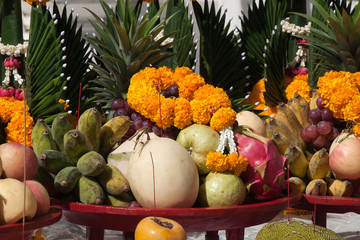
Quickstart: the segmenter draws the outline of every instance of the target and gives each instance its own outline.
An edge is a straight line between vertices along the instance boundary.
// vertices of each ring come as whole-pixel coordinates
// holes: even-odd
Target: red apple
[[[26,180],[30,180],[34,178],[37,170],[38,165],[38,161],[35,153],[31,148],[19,143],[12,142],[10,143],[5,143],[0,145],[0,157],[2,165],[3,170],[2,174],[4,178],[14,178],[23,182],[24,178],[24,162],[26,166]]]
[[[48,193],[46,189],[42,184],[37,181],[33,180],[27,180],[26,183],[26,185],[30,188],[34,195],[36,199],[37,203],[37,210],[35,216],[36,217],[38,217],[46,214],[49,212],[50,204],[50,198]]]

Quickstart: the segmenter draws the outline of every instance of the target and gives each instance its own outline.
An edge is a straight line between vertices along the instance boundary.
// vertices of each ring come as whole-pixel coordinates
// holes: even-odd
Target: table
[[[206,240],[219,240],[218,230],[226,230],[226,236],[227,240],[242,240],[244,237],[244,228],[268,222],[283,210],[299,201],[301,197],[301,195],[289,198],[281,198],[270,201],[229,207],[213,208],[156,208],[119,207],[100,205],[96,205],[65,201],[56,199],[52,199],[52,203],[60,205],[63,210],[63,219],[68,222],[75,224],[86,226],[86,239],[97,240],[104,240],[104,229],[124,231],[124,239],[128,240],[133,239],[135,229],[139,221],[145,217],[150,216],[160,216],[172,219],[178,222],[182,225],[186,232],[206,232]]]
[[[314,211],[314,220],[315,224],[326,228],[326,223],[327,213],[339,213],[354,212],[360,214],[360,197],[341,197],[327,196],[323,196],[309,195],[305,194],[301,197],[300,201],[294,204],[293,208],[304,209]]]

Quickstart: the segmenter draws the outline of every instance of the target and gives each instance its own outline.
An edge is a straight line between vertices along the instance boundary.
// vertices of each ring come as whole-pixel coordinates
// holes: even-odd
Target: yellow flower
[[[65,111],[69,106],[69,104],[67,103],[65,103],[64,108]],[[57,102],[62,103],[64,103],[66,101],[62,99],[58,99],[60,100]]]
[[[42,1],[36,0],[23,0],[26,2],[31,5],[34,3],[37,5],[39,5],[41,2],[41,5],[46,5],[46,3],[50,0],[40,0]]]
[[[212,117],[210,121],[210,127],[218,131],[219,131],[227,127],[228,126],[233,126],[236,120],[236,114],[237,114],[232,108],[228,107],[226,108],[221,108],[216,111]]]
[[[2,123],[7,124],[5,128],[6,137],[5,142],[15,142],[23,144],[25,143],[25,133],[24,128],[25,130],[24,117],[24,101],[17,100],[13,97],[0,97],[0,118]],[[31,139],[31,135],[34,124],[33,118],[30,115],[28,106],[26,106],[26,146],[32,146]]]
[[[177,98],[175,102],[175,106],[174,113],[175,117],[174,120],[174,126],[179,129],[182,129],[192,124],[192,118],[191,107],[190,102],[183,98]]]
[[[356,124],[355,124],[353,128],[353,133],[358,137],[360,137],[360,125]]]
[[[222,154],[222,153],[218,151],[214,152],[212,151],[208,153],[206,163],[207,168],[215,172],[223,172],[227,171],[232,172],[238,176],[244,171],[245,171],[248,165],[248,160],[234,151],[232,154]]]
[[[192,122],[200,124],[208,124],[211,117],[211,113],[212,109],[231,108],[231,103],[228,96],[223,89],[206,84],[204,78],[197,74],[187,67],[178,67],[173,71],[167,67],[153,68],[148,67],[140,71],[132,76],[128,90],[127,96],[127,100],[129,104],[134,110],[157,124],[165,129],[169,127],[174,126],[181,129],[191,124]],[[179,86],[179,98],[166,98],[159,93],[165,90],[170,86],[176,84]],[[233,121],[232,114],[222,116],[222,121],[221,126],[227,127],[226,124]],[[215,124],[220,131],[219,124]]]
[[[308,84],[308,74],[297,74],[287,86],[285,90],[286,95],[287,99],[291,99],[293,98],[295,93],[297,93],[301,96],[309,103],[310,103],[311,97],[311,88]]]

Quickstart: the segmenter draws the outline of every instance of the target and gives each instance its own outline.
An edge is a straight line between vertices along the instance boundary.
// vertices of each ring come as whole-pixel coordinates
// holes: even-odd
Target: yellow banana
[[[323,148],[314,153],[314,154],[311,158],[309,164],[308,170],[307,172],[307,176],[310,180],[324,178],[327,176],[330,170],[329,161],[329,155],[326,149],[324,148]]]
[[[307,171],[309,163],[308,162],[303,152],[298,148],[294,145],[291,144],[286,150],[284,154],[286,158],[287,164],[288,164],[290,173],[294,176],[296,176],[302,178],[306,176]]]
[[[288,106],[293,112],[297,118],[303,128],[308,127],[306,126],[310,125],[309,119],[309,115],[310,107],[308,103],[302,96],[297,93],[295,93],[294,98],[288,102]]]

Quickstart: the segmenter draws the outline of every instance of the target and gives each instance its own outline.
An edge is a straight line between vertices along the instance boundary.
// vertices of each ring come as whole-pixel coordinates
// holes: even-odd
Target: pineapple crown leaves
[[[144,68],[151,65],[157,65],[172,55],[167,51],[175,42],[167,44],[163,44],[165,40],[176,33],[172,32],[160,38],[159,36],[161,32],[174,15],[169,17],[163,21],[159,22],[160,16],[166,5],[165,3],[152,18],[146,13],[142,18],[139,13],[140,5],[132,9],[128,0],[117,0],[116,10],[111,8],[102,0],[99,1],[104,11],[106,18],[101,20],[93,11],[88,10],[97,21],[90,21],[95,30],[97,35],[93,37],[87,37],[86,39],[94,48],[96,52],[95,57],[97,61],[97,65],[92,63],[94,70],[98,72],[99,76],[93,82],[97,86],[92,88],[97,96],[101,96],[110,100],[116,97],[125,97],[132,75]]]
[[[238,98],[245,95],[246,90],[247,74],[246,70],[247,66],[246,62],[242,61],[241,55],[242,51],[238,44],[238,40],[234,34],[234,30],[230,31],[230,22],[226,22],[226,17],[221,8],[216,12],[214,1],[209,5],[208,1],[205,0],[203,10],[198,2],[194,1],[192,2],[195,15],[200,34],[200,73],[204,78],[206,82],[213,85],[224,89],[233,103]]]
[[[315,59],[312,64],[317,66],[314,70],[318,71],[317,76],[319,76],[325,72],[331,70],[357,72],[360,68],[360,37],[359,33],[360,25],[360,8],[359,4],[352,10],[344,3],[337,2],[338,5],[334,5],[334,11],[331,7],[321,4],[321,0],[311,0],[315,9],[317,10],[318,14],[317,16],[309,16],[304,14],[294,13],[309,19],[313,23],[311,29],[311,35],[303,37],[309,41],[308,46],[315,50],[308,56]]]
[[[55,1],[53,7],[53,14],[50,13],[50,9],[43,6],[33,6],[31,12],[31,17],[29,41],[29,45],[25,62],[26,88],[30,112],[35,120],[42,117],[49,125],[57,115],[64,112],[64,107],[66,103],[70,103],[70,109],[77,110],[77,103],[80,82],[82,81],[87,71],[88,44],[81,37],[81,27],[77,28],[77,19],[73,20],[72,13],[68,16],[66,12],[66,5],[64,6],[62,15],[61,16]],[[59,99],[70,100],[59,104]]]
[[[242,29],[240,32],[239,37],[245,50],[249,68],[251,75],[250,82],[253,86],[262,76],[267,78],[265,85],[266,92],[264,95],[266,104],[269,106],[275,106],[280,102],[287,102],[285,94],[285,80],[286,55],[288,43],[288,38],[281,30],[280,23],[285,17],[287,13],[287,1],[270,0],[265,2],[260,0],[258,4],[254,1],[252,7],[249,5],[248,12],[248,17],[244,16],[241,20]]]

